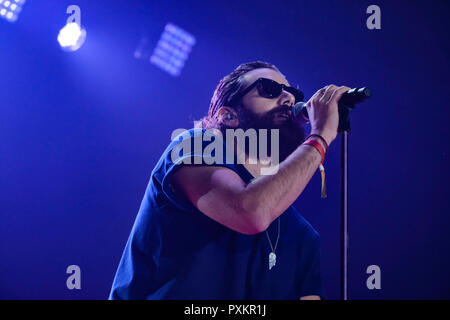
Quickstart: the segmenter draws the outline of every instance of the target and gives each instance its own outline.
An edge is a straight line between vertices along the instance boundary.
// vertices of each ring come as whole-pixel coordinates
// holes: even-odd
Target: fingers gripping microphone
[[[365,86],[361,88],[355,88],[351,89],[343,94],[340,99],[338,103],[339,107],[348,107],[352,109],[354,105],[363,101],[367,98],[371,96],[371,90]],[[295,117],[303,116],[306,120],[310,120],[309,119],[306,107],[306,102],[299,102],[294,105],[292,111],[292,115],[295,119]]]

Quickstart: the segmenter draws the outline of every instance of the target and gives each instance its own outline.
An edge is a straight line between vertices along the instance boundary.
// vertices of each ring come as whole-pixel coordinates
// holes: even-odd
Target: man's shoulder
[[[162,156],[163,157],[169,153],[180,150],[191,152],[202,152],[210,144],[214,142],[215,147],[225,148],[226,145],[221,132],[216,129],[192,128],[190,129],[177,129],[173,131],[171,137],[171,141],[168,145]]]
[[[190,129],[180,129],[174,130],[171,136],[171,140],[160,157],[152,172],[152,176],[158,180],[162,180],[162,178],[176,169],[177,170],[184,165],[213,166],[225,167],[234,171],[238,171],[235,167],[235,158],[233,152],[227,148],[220,131],[212,129],[198,128],[192,128]]]

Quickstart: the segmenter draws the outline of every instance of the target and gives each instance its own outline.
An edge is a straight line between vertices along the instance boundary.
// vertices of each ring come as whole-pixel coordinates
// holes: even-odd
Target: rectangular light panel
[[[165,28],[157,45],[150,59],[151,63],[159,67],[173,76],[179,76],[191,50],[196,41],[192,35],[171,23],[168,23]]]
[[[18,16],[26,0],[0,0],[0,18],[6,19],[7,21],[11,22],[15,22],[18,18]]]

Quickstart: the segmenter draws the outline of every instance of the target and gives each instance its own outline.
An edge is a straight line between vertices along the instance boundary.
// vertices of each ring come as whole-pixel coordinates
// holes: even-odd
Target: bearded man
[[[324,297],[320,266],[319,235],[292,205],[302,192],[323,160],[329,145],[336,139],[338,124],[338,100],[350,87],[330,85],[318,90],[306,104],[312,133],[306,137],[305,130],[306,121],[293,118],[291,112],[293,105],[304,98],[302,92],[290,86],[283,74],[272,64],[260,61],[242,64],[220,81],[213,95],[207,116],[199,122],[200,128],[193,128],[174,139],[164,152],[153,170],[139,211],[121,259],[110,293],[109,299],[320,299]],[[224,137],[223,145],[225,152],[212,155],[205,152],[214,139],[203,139],[206,132],[219,132],[218,136],[226,137],[227,130],[255,130],[261,139],[261,129],[276,131],[277,135],[268,134],[267,152],[271,159],[277,159],[277,164],[260,161],[260,152],[254,153],[248,152],[252,147],[247,144],[243,147]],[[190,148],[179,156],[180,145],[191,139],[193,145],[198,145],[194,140],[200,137],[201,148]],[[263,174],[266,167],[277,169]],[[257,149],[262,151],[259,142]]]

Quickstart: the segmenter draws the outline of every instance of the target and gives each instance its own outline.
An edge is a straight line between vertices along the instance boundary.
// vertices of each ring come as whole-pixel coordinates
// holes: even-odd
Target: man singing
[[[292,205],[302,192],[323,161],[329,146],[336,137],[338,124],[338,99],[351,88],[329,85],[316,92],[306,104],[312,133],[306,138],[303,120],[292,118],[291,107],[303,98],[301,91],[290,86],[286,79],[274,65],[258,61],[242,64],[220,81],[211,100],[208,115],[200,121],[201,128],[189,129],[170,143],[153,170],[139,211],[120,262],[111,290],[109,299],[319,299],[324,297],[320,268],[319,235]],[[280,162],[268,164],[260,159],[260,152],[250,153],[251,146],[243,148],[226,137],[226,130],[255,130],[261,139],[261,129],[277,130],[278,136],[269,136],[268,155]],[[212,161],[205,151],[214,139],[201,139],[201,148],[188,148],[178,158],[180,144],[186,143],[186,136],[193,141],[214,130],[224,137],[223,161]],[[268,166],[276,169],[263,173]],[[259,143],[256,150],[263,149]]]

